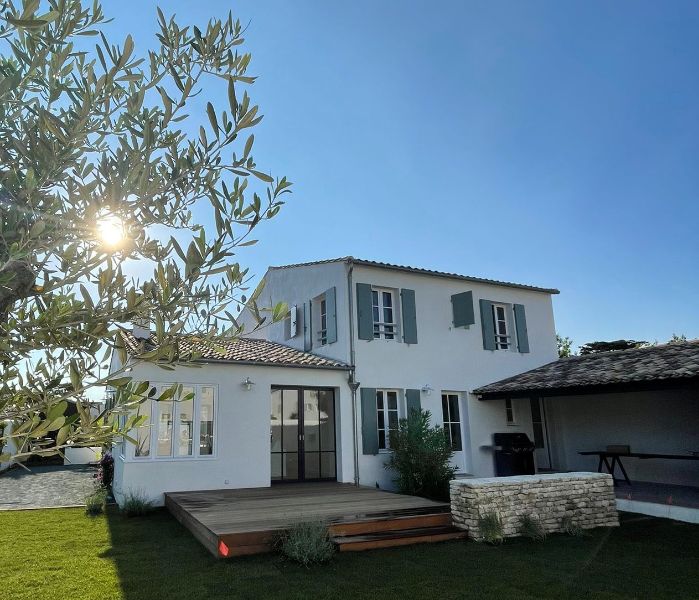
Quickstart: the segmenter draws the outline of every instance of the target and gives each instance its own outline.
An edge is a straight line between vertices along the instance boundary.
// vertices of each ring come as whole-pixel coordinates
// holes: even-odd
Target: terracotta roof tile
[[[350,368],[345,363],[306,352],[277,343],[261,339],[249,338],[240,338],[232,339],[218,338],[215,342],[191,335],[178,338],[181,354],[195,353],[201,356],[198,360],[206,362],[227,362],[273,366],[336,369],[345,370]],[[140,341],[130,333],[122,333],[127,350],[132,356],[136,356],[143,351]],[[152,349],[155,345],[151,342],[148,349]]]

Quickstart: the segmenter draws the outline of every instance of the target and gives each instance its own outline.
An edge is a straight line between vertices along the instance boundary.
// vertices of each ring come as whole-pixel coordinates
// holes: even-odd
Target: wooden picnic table
[[[681,454],[645,453],[632,452],[610,451],[604,450],[602,451],[582,451],[578,453],[581,455],[592,455],[599,456],[598,468],[598,472],[603,472],[603,465],[607,467],[607,472],[611,474],[616,485],[617,479],[614,474],[617,464],[622,473],[625,481],[628,485],[632,485],[620,457],[625,457],[644,459],[692,460],[699,460],[699,454],[695,453]]]

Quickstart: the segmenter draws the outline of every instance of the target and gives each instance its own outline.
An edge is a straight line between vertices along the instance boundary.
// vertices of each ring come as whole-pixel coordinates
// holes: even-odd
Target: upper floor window
[[[321,294],[313,298],[308,304],[308,311],[306,314],[310,313],[309,328],[304,325],[305,332],[304,335],[308,334],[308,350],[317,346],[322,346],[333,343],[337,341],[336,291],[336,287],[332,287]]]
[[[507,306],[502,304],[492,304],[492,312],[495,334],[495,339],[496,349],[501,350],[506,350],[510,349],[510,337],[507,314]]]
[[[377,410],[378,448],[385,450],[390,449],[390,432],[397,430],[399,421],[398,408],[398,392],[395,390],[376,390]]]
[[[378,288],[372,288],[372,302],[373,316],[374,338],[383,338],[387,340],[391,340],[396,339],[397,329],[395,305],[395,294],[393,290]]]
[[[327,344],[327,302],[325,297],[323,296],[320,301],[320,326],[318,334],[318,340],[321,345]]]

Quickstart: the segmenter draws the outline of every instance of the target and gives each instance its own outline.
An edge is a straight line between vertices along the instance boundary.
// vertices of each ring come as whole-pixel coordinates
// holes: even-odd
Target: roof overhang
[[[561,387],[539,388],[524,388],[491,392],[477,393],[478,399],[484,401],[517,398],[544,397],[558,397],[618,393],[648,391],[673,390],[699,390],[699,378],[682,378],[672,379],[668,378],[644,381],[625,382],[606,384],[596,384]]]

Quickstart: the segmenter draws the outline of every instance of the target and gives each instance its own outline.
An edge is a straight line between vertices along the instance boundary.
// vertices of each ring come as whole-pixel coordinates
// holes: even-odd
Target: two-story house
[[[260,305],[289,304],[286,320],[264,327],[239,340],[224,343],[225,353],[199,348],[203,356],[197,368],[182,366],[168,373],[137,361],[138,334],[127,339],[133,353],[132,376],[160,387],[180,382],[195,395],[185,403],[161,402],[142,407],[151,424],[136,431],[137,443],[120,445],[114,482],[117,497],[138,488],[157,501],[165,491],[269,486],[272,482],[334,480],[391,489],[391,475],[383,466],[390,449],[389,434],[413,407],[430,410],[434,424],[444,427],[455,450],[454,461],[460,473],[478,476],[493,476],[492,433],[500,431],[523,431],[540,446],[539,466],[546,467],[545,424],[540,409],[527,399],[482,402],[470,392],[479,387],[548,363],[557,358],[552,296],[558,290],[349,258],[268,268]],[[240,320],[251,329],[252,318],[244,312]]]

